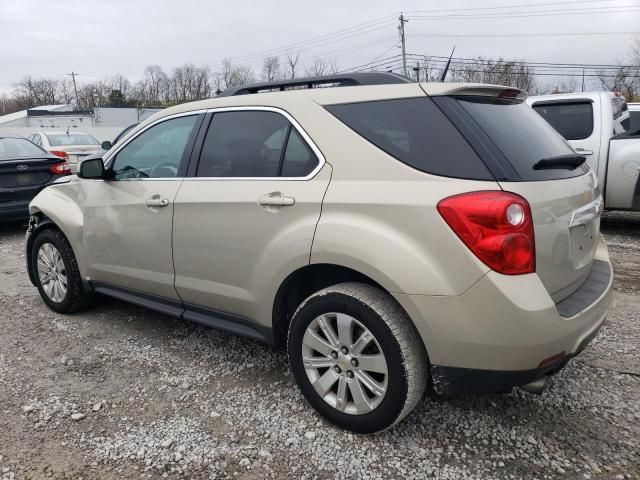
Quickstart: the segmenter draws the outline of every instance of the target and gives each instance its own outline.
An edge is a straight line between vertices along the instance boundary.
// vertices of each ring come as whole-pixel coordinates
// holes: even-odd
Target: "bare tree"
[[[578,89],[578,83],[575,77],[569,77],[565,78],[562,78],[554,84],[544,89],[545,93],[559,94],[576,92]]]
[[[306,68],[305,72],[307,76],[322,76],[337,73],[338,69],[337,62],[333,59],[326,60],[316,57],[313,61],[311,65]]]
[[[300,55],[298,51],[295,55],[290,51],[287,55],[284,76],[287,78],[292,79],[296,78],[297,74],[297,68],[299,61]]]
[[[219,83],[222,88],[226,89],[251,83],[255,82],[255,76],[251,67],[245,66],[233,67],[231,59],[227,58],[222,61],[222,70],[217,74],[220,78]]]
[[[166,98],[168,78],[166,74],[159,65],[149,65],[144,69],[145,99],[153,103],[162,103]]]
[[[529,92],[538,90],[536,82],[535,73],[534,69],[522,61],[516,60],[507,60],[500,58],[496,60],[479,57],[471,61],[452,61],[450,68],[450,80],[456,82],[466,82],[483,83],[505,85],[521,89]]]
[[[263,59],[262,79],[266,81],[274,81],[280,79],[282,75],[281,70],[280,60],[278,56],[268,56]]]
[[[622,93],[629,102],[638,96],[640,89],[639,69],[631,66],[621,66],[614,71],[608,70],[599,72],[598,76],[603,90],[612,91],[618,91]]]

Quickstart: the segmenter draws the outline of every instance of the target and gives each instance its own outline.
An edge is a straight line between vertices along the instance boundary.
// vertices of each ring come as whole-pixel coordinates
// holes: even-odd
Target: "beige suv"
[[[368,74],[262,85],[233,91],[214,99],[171,107],[140,124],[100,159],[83,161],[76,177],[46,188],[32,201],[26,251],[29,274],[46,304],[56,312],[73,312],[88,305],[94,292],[121,299],[182,319],[193,321],[287,348],[293,375],[307,401],[327,420],[356,432],[376,432],[396,424],[413,409],[428,385],[439,394],[509,391],[514,386],[541,392],[551,374],[557,372],[591,340],[605,319],[611,295],[612,271],[599,226],[602,203],[596,176],[553,129],[523,101],[523,91],[485,85],[408,83],[394,75]]]

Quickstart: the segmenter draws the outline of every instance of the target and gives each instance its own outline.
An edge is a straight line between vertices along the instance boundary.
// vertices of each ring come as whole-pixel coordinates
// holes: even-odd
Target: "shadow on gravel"
[[[601,222],[601,231],[606,235],[624,235],[636,239],[640,241],[640,212],[605,212],[602,217]]]
[[[27,227],[27,220],[19,221],[4,221],[0,220],[0,240],[2,240],[2,237],[6,236],[19,234],[20,235],[26,233]]]

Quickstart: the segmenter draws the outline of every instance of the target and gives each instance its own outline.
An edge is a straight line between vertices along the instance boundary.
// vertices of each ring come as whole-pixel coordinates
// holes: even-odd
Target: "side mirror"
[[[100,179],[104,178],[105,171],[104,166],[103,160],[101,158],[85,159],[80,163],[77,175],[79,178],[90,179]]]
[[[112,147],[112,143],[109,141],[103,141],[101,145],[101,148],[104,150],[108,150]]]

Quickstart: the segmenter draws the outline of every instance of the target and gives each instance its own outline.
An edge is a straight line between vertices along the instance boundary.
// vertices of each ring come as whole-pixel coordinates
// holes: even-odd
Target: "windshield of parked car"
[[[88,134],[72,133],[68,134],[46,134],[48,141],[51,146],[62,146],[85,145],[101,145],[95,138]]]
[[[46,152],[26,139],[18,138],[0,138],[0,160],[12,159],[12,158],[35,157],[40,157],[46,154]]]

